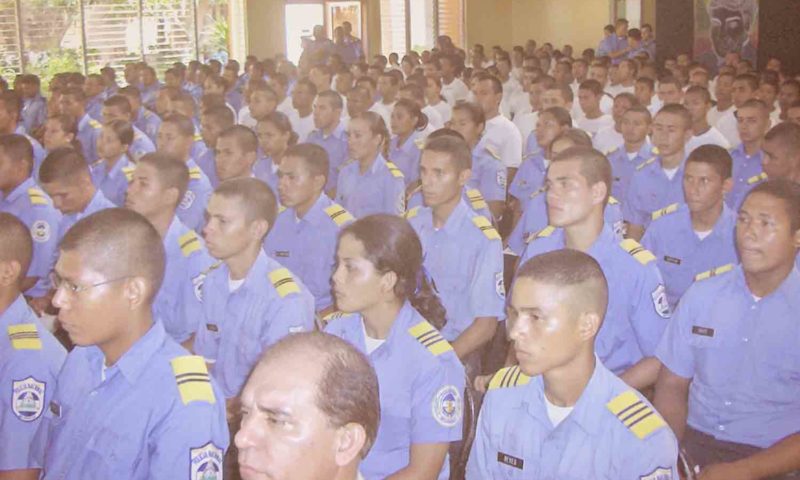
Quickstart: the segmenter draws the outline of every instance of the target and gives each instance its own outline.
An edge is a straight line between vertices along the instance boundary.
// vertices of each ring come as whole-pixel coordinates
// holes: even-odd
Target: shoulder
[[[333,203],[323,209],[323,210],[327,217],[339,228],[353,221],[354,221],[354,217],[343,207],[337,203]]]
[[[406,211],[408,212],[405,213],[405,217],[412,225],[416,222],[412,221],[412,220],[418,217],[423,207],[419,206],[416,206]]]
[[[619,248],[643,267],[644,267],[656,260],[655,255],[644,247],[637,241],[633,239],[625,239],[618,243]]]
[[[425,351],[426,356],[447,358],[456,355],[451,345],[432,324],[422,318],[421,316],[417,315],[419,321],[408,328],[406,332],[412,342],[418,345],[421,351]]]
[[[102,128],[102,124],[98,121],[94,119],[90,118],[88,122],[89,126],[93,129],[95,130],[99,130]]]
[[[706,271],[699,273],[694,277],[694,281],[697,282],[709,281],[708,284],[715,283],[708,280],[715,277],[723,275],[733,271],[735,266],[731,263],[716,267]]]
[[[488,145],[484,145],[483,149],[490,158],[500,161],[502,159],[497,149],[492,145],[486,144]]]
[[[492,377],[487,388],[484,407],[496,415],[503,415],[516,405],[522,403],[530,394],[529,389],[525,388],[533,379],[520,371],[519,366],[511,366],[499,370]]]
[[[393,162],[387,161],[385,163],[388,170],[392,178],[397,179],[402,181],[404,177],[404,176],[402,172]]]
[[[679,210],[680,206],[677,202],[667,206],[663,208],[656,210],[651,213],[651,220],[655,221],[667,216],[673,214]]]
[[[177,237],[177,243],[184,257],[189,257],[203,249],[203,245],[199,237],[194,230],[186,228],[184,232]]]
[[[483,235],[488,242],[500,241],[500,236],[499,234],[488,218],[482,215],[475,214],[470,216],[469,220],[473,227]]]
[[[299,282],[289,270],[278,263],[274,262],[269,265],[268,272],[268,276],[270,287],[280,298],[291,298],[300,296],[301,292],[301,288]]]
[[[346,334],[357,327],[357,322],[360,317],[355,313],[347,313],[339,311],[335,311],[323,317],[324,329],[325,332],[342,338],[346,337]]]
[[[657,158],[657,157],[653,156],[637,165],[636,168],[636,172],[639,172],[645,170],[648,166],[652,165],[656,162]]]
[[[663,436],[672,437],[672,444],[676,443],[666,422],[649,402],[640,394],[632,389],[628,389],[619,381],[622,392],[614,395],[605,405],[606,419],[612,429],[622,432],[623,437],[627,436],[636,445],[641,448]]]
[[[556,231],[556,227],[551,225],[547,225],[547,226],[537,231],[529,233],[524,240],[527,245],[535,241],[540,239],[552,237]]]
[[[518,365],[516,366],[506,367],[499,370],[492,376],[488,386],[488,391],[512,388],[527,385],[532,378],[522,373]]]
[[[26,193],[29,204],[33,207],[39,207],[43,208],[50,207],[52,204],[50,199],[43,191],[35,187],[31,187],[26,189]]]

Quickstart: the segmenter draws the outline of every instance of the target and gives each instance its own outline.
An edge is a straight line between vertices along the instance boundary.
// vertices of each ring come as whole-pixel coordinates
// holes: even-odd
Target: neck
[[[271,155],[270,156],[271,160],[274,165],[278,166],[281,164],[282,158],[286,150],[287,149],[284,149],[279,152]]]
[[[110,157],[105,159],[105,161],[109,169],[113,168],[117,163],[123,156],[124,154],[122,153],[114,157]]]
[[[450,216],[457,206],[461,198],[460,194],[455,196],[451,199],[443,203],[432,208],[433,222],[434,228],[442,228]]]
[[[403,304],[399,299],[394,297],[387,299],[381,301],[360,312],[364,320],[365,329],[369,337],[377,339],[383,339],[387,338],[393,324],[396,319]]]
[[[362,175],[364,173],[371,168],[378,157],[377,151],[376,153],[366,156],[358,160],[359,164],[359,170]]]
[[[24,183],[27,178],[26,176],[26,178],[18,179],[19,180],[12,185],[7,188],[3,188],[2,190],[4,198],[5,197],[6,197],[10,194],[16,189],[23,183]]]
[[[451,74],[442,74],[442,79],[443,83],[449,84],[450,83],[455,79],[455,75]]]
[[[596,366],[596,360],[592,351],[589,347],[568,363],[553,369],[543,374],[544,392],[548,400],[554,405],[564,407],[574,406],[578,402],[590,380]]]
[[[757,153],[761,150],[763,140],[764,139],[760,138],[753,141],[747,141],[743,142],[744,152],[749,156],[753,155]]]
[[[629,87],[634,86],[634,79],[630,78],[621,82],[620,84],[625,87]]]
[[[486,112],[485,118],[487,122],[499,116],[500,115],[499,110],[499,108],[494,108],[494,109],[488,112]]]
[[[80,212],[83,213],[88,207],[96,193],[96,188],[89,181],[89,185],[85,191],[85,195],[81,202]]]
[[[602,112],[599,108],[594,109],[594,108],[585,112],[584,112],[587,119],[594,119],[598,118],[602,116]]]
[[[662,154],[661,161],[661,165],[663,169],[671,169],[676,168],[680,165],[684,158],[684,150],[682,149],[676,153],[666,156]]]
[[[586,252],[596,241],[603,229],[604,220],[602,206],[597,206],[589,216],[582,220],[574,224],[564,227],[565,241],[565,247]]]
[[[175,215],[175,209],[169,210],[161,210],[152,217],[148,219],[153,226],[159,234],[163,241],[165,238],[173,220]]]
[[[305,118],[306,117],[312,113],[312,107],[310,106],[305,106],[297,108],[298,113],[301,118]]]
[[[645,142],[646,138],[642,138],[641,141],[634,143],[625,142],[625,149],[627,153],[638,153],[641,149]]]
[[[732,106],[732,99],[723,99],[717,98],[717,110],[720,111],[724,111],[728,109]]]
[[[407,132],[403,133],[397,135],[397,145],[398,147],[402,145],[406,142],[413,132],[412,130],[411,132]]]
[[[388,94],[382,98],[382,102],[383,104],[388,105],[394,103],[395,99],[395,94],[393,93],[389,93],[391,94]]]
[[[744,274],[747,285],[751,293],[759,297],[764,297],[777,290],[794,268],[794,262],[792,258],[792,261],[773,269],[765,272],[750,273],[745,270]]]
[[[294,207],[295,213],[298,218],[303,218],[318,200],[323,192],[318,192],[311,198],[306,202],[302,204],[298,205]]]
[[[106,366],[112,366],[140,339],[144,336],[151,327],[153,323],[151,310],[149,306],[141,311],[132,312],[131,317],[125,323],[127,327],[125,331],[121,332],[119,337],[102,344],[97,345],[104,354]]]
[[[332,123],[328,126],[323,128],[322,131],[325,136],[327,136],[331,135],[333,131],[337,128],[340,122],[338,121]]]
[[[261,242],[255,242],[251,245],[248,245],[245,249],[237,254],[226,259],[225,262],[230,272],[230,276],[232,280],[240,280],[246,277],[256,260],[261,250]]]
[[[14,303],[21,293],[18,288],[7,288],[0,289],[0,316]]]
[[[693,123],[692,128],[693,135],[697,136],[704,133],[710,129],[710,126],[705,116]]]
[[[719,218],[723,210],[723,200],[720,198],[719,202],[706,210],[695,212],[691,212],[690,216],[691,218],[692,226],[695,231],[708,231],[713,229]]]

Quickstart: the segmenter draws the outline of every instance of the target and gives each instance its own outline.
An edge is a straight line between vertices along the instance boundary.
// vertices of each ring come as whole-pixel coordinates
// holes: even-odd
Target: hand
[[[473,385],[476,391],[484,393],[486,392],[491,379],[493,377],[493,373],[488,375],[481,375],[477,376],[474,380]]]
[[[28,301],[30,306],[34,311],[38,317],[42,317],[45,313],[47,309],[51,306],[51,297],[48,295],[41,297],[32,298]]]
[[[755,480],[756,477],[751,474],[751,472],[740,463],[720,463],[718,464],[713,464],[702,468],[700,474],[697,476],[698,480]]]

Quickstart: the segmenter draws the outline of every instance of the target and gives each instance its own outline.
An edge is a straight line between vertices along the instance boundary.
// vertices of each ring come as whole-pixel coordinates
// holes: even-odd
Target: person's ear
[[[595,312],[584,312],[580,314],[578,325],[578,329],[577,331],[579,339],[583,341],[592,341],[597,334],[601,326],[602,320],[599,314]]]
[[[730,176],[723,181],[722,187],[723,193],[724,194],[729,194],[733,187],[733,180]]]
[[[252,221],[249,227],[249,231],[253,240],[260,242],[269,231],[270,225],[268,221],[264,219],[257,219]]]
[[[591,195],[593,204],[600,204],[604,202],[606,198],[609,194],[607,186],[604,182],[600,181],[591,186]]]
[[[7,287],[12,285],[20,280],[21,270],[21,266],[19,262],[15,260],[11,260],[9,261],[4,261],[0,262],[0,287]]]
[[[135,310],[143,306],[146,302],[147,296],[151,287],[148,281],[143,277],[135,276],[127,280],[124,287],[124,294],[131,310]]]
[[[793,236],[793,242],[794,246],[796,249],[800,249],[800,228],[798,228],[795,232]]]
[[[337,430],[335,442],[335,450],[334,455],[337,466],[344,467],[353,463],[358,463],[361,451],[366,443],[367,439],[366,431],[362,425],[355,423],[349,423]]]
[[[393,293],[395,287],[398,281],[397,274],[393,271],[389,271],[381,276],[380,282],[381,290],[385,293]]]
[[[316,192],[316,190],[322,191],[327,183],[326,176],[321,174],[317,174],[312,177],[313,179],[313,184]]]
[[[467,184],[467,183],[471,177],[472,173],[471,169],[468,168],[461,171],[458,176],[458,181],[459,185],[463,187],[463,186]]]

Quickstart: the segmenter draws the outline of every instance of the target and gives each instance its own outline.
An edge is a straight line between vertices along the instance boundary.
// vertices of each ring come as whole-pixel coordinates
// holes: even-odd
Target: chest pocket
[[[86,467],[86,472],[92,472],[92,478],[132,478],[143,456],[140,453],[144,446],[141,439],[122,432],[116,432],[109,428],[103,428],[91,438],[87,446]]]
[[[751,355],[747,350],[750,345],[742,339],[747,337],[729,320],[725,322],[716,321],[714,314],[707,321],[701,320],[690,326],[689,343],[695,356],[696,378],[707,385],[725,387],[735,380],[740,374],[740,367],[743,360]]]

